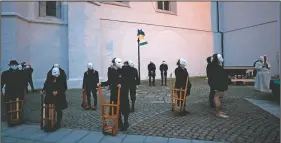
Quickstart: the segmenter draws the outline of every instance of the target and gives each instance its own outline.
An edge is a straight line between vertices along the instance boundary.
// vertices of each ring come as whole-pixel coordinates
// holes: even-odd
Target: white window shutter
[[[46,2],[44,1],[40,1],[39,4],[39,16],[41,17],[45,17],[46,15]]]

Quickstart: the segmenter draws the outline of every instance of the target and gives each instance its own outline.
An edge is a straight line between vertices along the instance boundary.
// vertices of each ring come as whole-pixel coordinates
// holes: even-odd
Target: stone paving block
[[[143,143],[145,141],[146,137],[147,136],[135,135],[127,135],[123,141],[122,143]]]
[[[44,138],[43,141],[55,142],[59,142],[63,137],[69,134],[74,130],[71,129],[60,129],[54,132],[50,133],[49,134],[49,135]]]
[[[25,138],[25,139],[37,141],[41,141],[44,142],[42,140],[50,134],[43,131],[44,130],[39,130],[39,131],[34,133],[28,137]]]
[[[99,143],[104,136],[103,133],[94,131],[93,131],[89,133],[85,136],[79,141],[77,142],[80,143]]]
[[[19,139],[14,138],[10,137],[5,137],[3,138],[2,136],[2,142],[5,143],[16,143]]]
[[[98,143],[121,143],[126,136],[127,135],[121,134],[116,135],[118,136],[104,136],[100,142]]]
[[[34,135],[33,134],[38,132],[40,131],[40,127],[34,125],[31,125],[27,126],[22,130],[17,133],[11,134],[10,136],[12,137],[24,139],[28,139],[29,136],[30,138],[30,135]]]
[[[168,139],[170,138],[159,137],[151,136],[147,136],[145,141],[143,142],[146,143],[168,143]]]
[[[169,138],[168,141],[168,143],[191,143],[191,140],[185,139]]]
[[[73,131],[69,134],[63,137],[60,141],[60,143],[75,143],[80,140],[84,137],[90,133],[90,131],[80,130],[75,130]]]
[[[245,99],[257,106],[268,112],[277,117],[280,118],[280,105],[277,104],[273,102],[261,100],[258,100],[246,98]]]
[[[8,129],[3,132],[2,132],[1,136],[3,137],[4,136],[9,136],[13,134],[17,134],[17,133],[22,131],[20,130],[23,130],[28,126],[24,125],[21,125],[13,127],[8,127]]]

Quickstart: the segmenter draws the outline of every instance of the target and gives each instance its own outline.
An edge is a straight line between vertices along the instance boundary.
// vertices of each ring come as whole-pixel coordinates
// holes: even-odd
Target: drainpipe
[[[216,7],[217,13],[217,29],[218,31],[216,32],[220,33],[221,37],[221,54],[224,59],[225,59],[224,54],[224,40],[223,42],[224,38],[223,32],[220,31],[220,20],[219,7],[219,3],[220,2],[216,1],[216,5],[217,9]],[[222,66],[224,66],[224,62],[223,61]]]

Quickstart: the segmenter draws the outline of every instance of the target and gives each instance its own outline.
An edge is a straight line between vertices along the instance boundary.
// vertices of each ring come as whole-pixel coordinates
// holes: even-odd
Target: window
[[[61,2],[57,1],[41,1],[43,2],[39,2],[39,16],[41,17],[45,17],[47,16],[52,17],[61,18]]]
[[[171,11],[170,4],[170,2],[168,1],[158,1],[157,4],[157,8],[161,10]]]

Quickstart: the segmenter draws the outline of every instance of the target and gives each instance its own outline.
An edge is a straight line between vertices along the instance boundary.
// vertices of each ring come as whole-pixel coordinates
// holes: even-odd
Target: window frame
[[[55,19],[62,20],[63,18],[63,14],[62,3],[63,5],[62,1],[39,1],[38,4],[38,14],[39,18]],[[56,15],[57,16],[47,15],[47,2],[56,2]],[[59,14],[58,16],[57,14],[58,12]]]
[[[170,1],[157,1],[157,9],[160,10],[167,11],[171,11],[171,5]],[[165,9],[165,2],[169,3],[168,4],[168,9],[169,10]],[[159,3],[161,3],[162,7],[163,8],[159,8]]]

